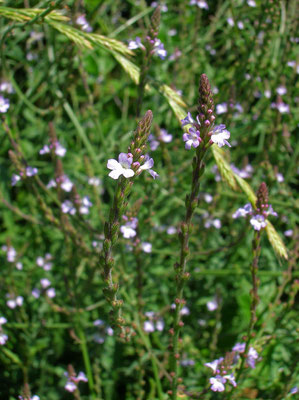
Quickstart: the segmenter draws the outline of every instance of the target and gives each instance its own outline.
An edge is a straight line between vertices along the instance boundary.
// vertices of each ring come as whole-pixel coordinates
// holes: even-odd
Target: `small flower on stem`
[[[107,168],[111,170],[113,170],[107,175],[109,176],[113,179],[118,179],[122,174],[125,178],[129,178],[131,177],[135,174],[131,167],[133,160],[133,156],[129,153],[120,153],[117,161],[113,159],[109,159],[107,163]]]
[[[217,144],[219,147],[223,147],[225,145],[231,146],[227,140],[228,139],[230,138],[230,133],[226,128],[224,124],[219,125],[215,126],[212,132],[211,139],[212,142]]]

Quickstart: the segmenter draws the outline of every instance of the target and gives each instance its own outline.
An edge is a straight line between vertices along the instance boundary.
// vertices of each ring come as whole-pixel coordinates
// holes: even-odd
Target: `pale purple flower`
[[[106,328],[106,332],[109,336],[113,336],[114,332],[114,330],[110,327],[109,326]]]
[[[293,234],[293,230],[291,229],[287,230],[284,232],[284,234],[286,237],[291,237]]]
[[[246,343],[236,343],[236,345],[231,349],[236,352],[243,353],[245,351]]]
[[[120,153],[117,161],[113,159],[109,159],[107,163],[107,168],[111,170],[113,170],[107,175],[109,176],[113,179],[118,179],[120,175],[122,175],[126,178],[130,178],[130,177],[134,176],[134,171],[130,168],[132,164],[133,160],[132,154]]]
[[[11,185],[14,186],[18,183],[17,182],[21,180],[21,177],[19,175],[15,174],[13,174],[11,180]]]
[[[136,218],[131,218],[131,220],[126,222],[126,224],[121,226],[120,228],[120,232],[124,235],[122,236],[127,239],[132,238],[136,236],[136,230],[138,223],[138,219]]]
[[[215,377],[210,378],[211,390],[215,392],[222,392],[226,389],[225,388],[224,384],[226,381],[227,380],[220,375],[216,375]]]
[[[181,119],[181,123],[182,127],[183,127],[190,124],[191,125],[193,125],[195,122],[192,117],[190,112],[188,112],[186,117],[182,120]]]
[[[204,223],[204,227],[208,229],[209,228],[213,226],[214,227],[217,229],[220,229],[222,225],[221,226],[221,222],[220,219],[216,218],[217,219],[207,219]]]
[[[50,149],[48,145],[44,145],[43,147],[39,152],[40,155],[44,155],[45,154],[50,153]]]
[[[52,263],[50,261],[52,258],[51,254],[47,253],[44,258],[40,256],[38,258],[37,256],[36,263],[39,267],[41,267],[46,271],[47,271],[51,270],[52,266]]]
[[[76,214],[76,209],[74,207],[72,202],[68,200],[65,200],[61,205],[61,211],[64,213],[72,215]]]
[[[256,230],[258,231],[266,227],[267,223],[264,216],[259,214],[257,214],[251,217],[253,218],[250,219],[250,223],[253,227],[255,231]]]
[[[77,389],[77,387],[75,383],[71,381],[68,380],[65,386],[64,387],[66,391],[67,389],[67,391],[72,393],[73,392]]]
[[[0,327],[3,325],[7,323],[7,319],[4,317],[0,317]]]
[[[221,358],[215,360],[211,362],[205,363],[204,365],[212,369],[214,374],[217,372],[219,372],[218,367],[218,366],[223,360],[222,356]]]
[[[11,83],[6,81],[3,81],[0,85],[0,90],[1,92],[5,92],[10,94],[14,93],[14,91],[13,87]]]
[[[8,110],[10,105],[9,100],[5,98],[1,95],[0,96],[0,113],[6,113]]]
[[[7,261],[10,262],[15,262],[17,256],[17,252],[16,251],[13,247],[9,246],[7,249]]]
[[[100,319],[98,319],[94,321],[93,324],[95,326],[103,326],[104,325],[104,321]]]
[[[76,20],[76,23],[81,26],[83,31],[90,32],[92,31],[92,27],[91,27],[86,19],[84,14],[79,16],[78,16]]]
[[[296,386],[292,388],[291,389],[289,393],[291,394],[295,394],[298,393],[298,387]]]
[[[290,112],[290,109],[288,104],[286,104],[281,101],[276,104],[274,104],[274,108],[277,108],[278,110],[281,114],[288,113]]]
[[[208,10],[209,8],[207,2],[204,0],[190,0],[190,5],[197,5],[199,8]]]
[[[210,204],[213,200],[213,196],[207,193],[206,192],[203,196],[206,203]]]
[[[246,361],[249,366],[253,369],[255,368],[255,364],[258,358],[258,354],[256,350],[252,347],[250,347],[248,353]]]
[[[73,188],[73,184],[67,175],[63,175],[60,179],[61,179],[61,185],[60,185],[62,189],[66,192],[71,192],[72,188]]]
[[[232,167],[233,172],[239,176],[244,179],[246,178],[250,178],[251,177],[253,172],[253,168],[252,166],[248,164],[244,169],[239,169],[233,164],[231,164],[231,169]]]
[[[278,94],[281,96],[286,94],[287,92],[287,91],[286,87],[282,86],[280,86],[276,88],[277,95]]]
[[[185,149],[190,150],[191,148],[192,147],[197,148],[202,140],[200,137],[200,131],[192,127],[190,128],[189,129],[189,133],[184,133],[183,135],[183,139],[185,143]]]
[[[15,298],[11,298],[6,302],[8,303],[6,303],[9,308],[13,309],[17,307],[17,306],[21,307],[23,304],[23,298],[22,296],[18,296]],[[6,296],[9,297],[10,297],[10,295]]]
[[[53,179],[52,178],[46,186],[48,189],[53,188],[51,187],[56,187],[57,185],[55,180]]]
[[[22,270],[23,268],[23,264],[21,262],[17,262],[16,265],[16,269],[18,270]]]
[[[138,48],[145,49],[145,48],[141,41],[140,37],[136,37],[135,40],[129,40],[128,47],[130,50],[134,50]]]
[[[252,7],[256,7],[256,2],[253,0],[247,0],[247,2],[248,6]]]
[[[244,29],[244,25],[242,21],[238,21],[237,24],[237,25],[240,30]]]
[[[151,253],[152,251],[152,244],[148,242],[143,242],[142,244],[141,242],[141,247],[144,252],[147,253]]]
[[[56,292],[54,288],[49,288],[46,292],[47,296],[50,298],[54,298],[56,296]]]
[[[221,104],[217,104],[216,107],[216,114],[220,115],[221,114],[225,113],[229,110],[228,109],[227,103],[219,103]]]
[[[57,141],[55,144],[55,153],[57,156],[64,157],[66,153],[67,150],[60,144],[61,143]]]
[[[211,139],[212,142],[217,144],[219,147],[223,147],[225,145],[231,146],[227,140],[228,139],[230,138],[230,133],[226,128],[224,124],[219,125],[215,126],[212,132]]]
[[[167,12],[168,10],[168,8],[166,4],[165,3],[161,3],[160,6],[161,12]],[[159,4],[159,3],[155,1],[151,3],[151,7],[156,8]]]
[[[46,279],[48,278],[44,278],[40,280],[40,282],[43,289],[44,287],[44,289],[50,286],[51,284],[50,280]]]
[[[156,330],[160,331],[160,332],[164,330],[165,324],[163,319],[158,319],[156,322]]]
[[[224,379],[228,380],[232,386],[236,387],[237,386],[234,375],[233,374],[232,372],[230,375],[224,375]]]
[[[284,177],[281,173],[277,173],[276,176],[278,182],[280,183],[284,181]]]
[[[168,235],[172,235],[177,233],[177,229],[173,226],[169,226],[167,229],[167,231],[166,231]]]
[[[173,138],[172,134],[169,134],[166,129],[162,129],[161,128],[160,133],[159,139],[165,143],[169,143],[171,142]]]
[[[271,91],[268,89],[267,88],[264,92],[265,97],[269,99],[271,96]]]
[[[148,138],[150,147],[151,150],[154,151],[158,148],[160,143],[159,142],[159,141],[155,139],[154,135],[150,134]]]
[[[79,211],[80,213],[85,215],[89,213],[89,209],[92,205],[92,202],[90,201],[88,196],[84,196],[81,202],[81,207],[80,205]]]
[[[234,26],[235,22],[234,24],[234,21],[232,17],[228,17],[230,18],[227,18],[227,22],[231,27]]]
[[[38,173],[38,169],[34,167],[29,166],[27,167],[26,168],[26,175],[27,177],[31,177],[37,174]]]
[[[155,39],[154,47],[153,50],[154,54],[158,56],[159,58],[163,60],[165,59],[167,55],[167,51],[165,50],[164,45],[161,41],[160,39]]]
[[[184,306],[180,311],[180,315],[184,316],[185,315],[190,315],[190,311],[188,307],[186,306]]]
[[[6,341],[7,343],[8,337],[8,336],[2,332],[0,332],[0,345],[5,345]]]
[[[77,376],[78,377],[73,378],[75,382],[80,382],[80,381],[84,382],[88,382],[88,378],[86,376],[84,372],[80,371]]]
[[[37,299],[38,298],[40,297],[40,290],[36,288],[34,288],[31,293],[33,297]]]
[[[154,322],[152,321],[145,321],[143,327],[144,331],[148,333],[151,333],[155,331],[155,329]]]
[[[155,179],[160,176],[157,173],[151,169],[152,168],[154,164],[154,160],[147,155],[146,154],[144,164],[140,166],[137,172],[139,173],[144,170],[147,170],[153,178],[154,179]]]
[[[213,299],[213,300],[207,302],[206,307],[207,305],[208,310],[212,312],[213,311],[214,311],[218,308],[218,304],[217,299]]]
[[[253,210],[251,205],[252,204],[248,203],[243,207],[239,208],[231,217],[235,219],[241,217],[245,217],[249,214],[251,214]]]

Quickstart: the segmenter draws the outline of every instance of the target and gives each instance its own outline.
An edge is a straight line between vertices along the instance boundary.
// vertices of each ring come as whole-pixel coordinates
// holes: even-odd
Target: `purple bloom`
[[[252,207],[250,203],[248,203],[243,207],[240,208],[231,216],[235,219],[240,217],[244,217],[252,213]]]
[[[0,332],[0,345],[5,345],[6,341],[8,340],[8,336],[2,332]]]
[[[223,392],[225,389],[224,383],[226,382],[226,379],[220,375],[216,375],[215,377],[210,378],[211,390],[215,392]]]
[[[152,251],[152,244],[148,242],[142,242],[141,245],[142,250],[146,253],[151,253]]]
[[[38,173],[38,169],[34,167],[29,166],[27,167],[26,168],[26,175],[27,177],[31,177],[37,174]]]
[[[212,132],[211,139],[212,142],[217,144],[219,147],[223,147],[225,145],[231,146],[227,140],[228,139],[230,138],[230,133],[226,128],[224,124],[219,125],[215,126]]]
[[[253,369],[255,368],[255,363],[258,358],[258,354],[256,350],[252,347],[250,347],[248,353],[246,361],[249,366]]]
[[[170,143],[172,140],[173,136],[166,131],[165,129],[161,129],[160,132],[160,134],[159,139],[165,143]]]
[[[253,227],[254,229],[259,231],[260,230],[263,228],[265,228],[267,224],[267,221],[266,221],[264,216],[259,214],[255,214],[250,220],[250,223]]]
[[[11,185],[14,186],[18,183],[17,182],[21,180],[21,177],[19,175],[13,174],[12,177],[11,181]]]
[[[196,128],[191,127],[189,130],[189,133],[184,133],[183,135],[183,139],[185,142],[185,148],[189,150],[191,149],[191,147],[197,148],[199,145],[201,141],[200,134],[199,130],[194,129]]]
[[[218,368],[217,370],[219,364],[223,361],[223,358],[218,358],[220,359],[217,359],[211,362],[203,364],[206,366],[212,369],[214,374],[217,372],[219,372]]]
[[[113,179],[118,179],[120,175],[122,175],[126,178],[130,178],[130,177],[134,176],[134,171],[130,168],[132,164],[133,160],[132,154],[120,153],[117,161],[113,159],[109,159],[107,163],[107,168],[111,170],[113,170],[107,175],[109,176]]]
[[[197,5],[199,8],[208,10],[209,8],[207,2],[204,0],[190,0],[190,5]]]
[[[214,299],[212,300],[207,302],[207,304],[206,304],[209,311],[211,311],[211,312],[216,310],[218,307],[218,303],[216,299]]]
[[[76,22],[77,24],[81,26],[83,31],[90,32],[92,31],[92,28],[87,21],[85,17],[85,15],[81,15],[77,17]]]
[[[154,48],[153,50],[155,54],[163,60],[165,59],[167,55],[167,51],[164,49],[164,45],[161,41],[160,39],[155,39]]]
[[[138,219],[136,218],[131,218],[131,220],[126,222],[126,224],[121,226],[120,229],[120,230],[123,235],[123,237],[127,239],[132,238],[136,236],[136,230],[138,223]],[[124,217],[125,220],[128,217]]]
[[[228,110],[227,103],[219,103],[221,104],[217,104],[216,107],[216,113],[220,115],[221,114],[226,113]]]
[[[183,127],[190,124],[193,125],[195,122],[192,117],[190,112],[188,112],[187,116],[182,120],[181,121],[182,127]]]
[[[134,50],[138,48],[145,49],[145,48],[141,41],[140,37],[136,37],[136,39],[134,40],[130,40],[128,44],[128,48],[131,50]]]
[[[68,214],[72,215],[76,214],[76,209],[74,207],[72,202],[68,200],[64,201],[61,205],[61,208],[62,212]]]
[[[244,343],[237,343],[233,348],[232,350],[236,352],[243,353],[245,350],[246,344]]]
[[[153,178],[154,179],[155,179],[160,176],[157,173],[151,169],[152,168],[154,164],[154,160],[147,155],[146,154],[144,164],[140,166],[137,172],[139,173],[143,170],[147,170]]]

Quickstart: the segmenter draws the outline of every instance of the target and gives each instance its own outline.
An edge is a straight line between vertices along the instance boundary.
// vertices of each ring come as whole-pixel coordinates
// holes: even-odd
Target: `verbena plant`
[[[298,392],[296,297],[298,286],[296,262],[298,256],[297,202],[295,196],[298,150],[295,134],[298,129],[298,76],[296,1],[211,1],[197,0],[174,2],[71,0],[41,1],[0,1],[0,33],[1,71],[0,90],[1,138],[1,230],[0,389],[0,399],[160,399],[289,399]]]

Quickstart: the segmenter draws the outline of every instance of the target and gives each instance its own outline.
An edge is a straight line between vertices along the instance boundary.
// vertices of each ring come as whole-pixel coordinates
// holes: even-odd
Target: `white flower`
[[[0,94],[0,113],[6,113],[9,108],[10,104],[8,99],[6,99],[2,96]]]
[[[212,142],[217,144],[219,147],[223,147],[225,145],[231,146],[227,140],[228,139],[230,138],[230,133],[226,128],[224,124],[222,124],[214,127],[213,132],[212,130],[213,134],[211,136],[211,140]]]
[[[1,332],[0,333],[0,345],[4,345],[8,339],[8,336],[5,334]]]
[[[82,31],[83,30],[87,32],[91,32],[92,30],[92,28],[87,21],[85,17],[85,15],[81,15],[77,17],[76,22],[76,23],[82,27]]]
[[[214,374],[216,373],[218,365],[223,361],[223,358],[218,358],[220,359],[217,359],[211,362],[205,363],[204,365],[212,369]]]
[[[51,179],[47,185],[45,186],[49,189],[53,187],[56,187],[57,185],[54,179]]]
[[[239,208],[231,217],[235,219],[241,217],[246,217],[248,213],[249,214],[252,213],[252,207],[250,203],[248,203],[243,207]]]
[[[88,183],[89,185],[97,187],[98,186],[101,184],[101,180],[99,178],[95,177],[91,177],[88,179]]]
[[[190,0],[190,5],[197,5],[199,8],[208,10],[209,8],[207,2],[204,0]]]
[[[62,212],[67,214],[67,213],[71,215],[77,214],[76,213],[76,209],[74,207],[72,202],[68,200],[64,201],[61,205],[61,208]]]
[[[214,299],[212,300],[207,302],[207,304],[206,304],[209,311],[215,311],[218,307],[218,303],[216,299]]]
[[[120,153],[117,161],[113,159],[109,159],[107,163],[107,168],[111,170],[113,170],[107,175],[109,176],[113,179],[118,179],[120,175],[122,175],[126,178],[130,178],[130,177],[134,176],[134,171],[130,168],[132,164],[133,160],[132,154]]]
[[[253,227],[254,229],[259,231],[260,230],[263,228],[265,228],[267,224],[267,221],[266,221],[264,216],[259,214],[252,216],[251,220],[250,218],[250,223]]]
[[[67,381],[66,385],[64,386],[65,390],[69,391],[70,392],[74,392],[77,388],[77,387],[75,383],[71,381]]]
[[[40,281],[42,288],[46,288],[50,286],[51,284],[51,282],[46,278],[42,279]]]
[[[37,174],[38,173],[38,169],[37,168],[28,166],[27,168],[26,166],[26,175],[27,177],[31,177]]]
[[[144,252],[147,253],[151,253],[152,251],[152,244],[148,242],[143,242],[142,244],[141,242],[141,247]]]
[[[215,392],[221,392],[225,390],[224,382],[225,384],[226,380],[222,376],[218,375],[215,377],[210,378],[211,390]]]
[[[122,233],[124,238],[128,239],[136,236],[136,230],[138,223],[138,219],[136,218],[132,218],[131,220],[126,222],[126,224],[121,226],[120,229],[121,233]]]
[[[49,288],[46,292],[47,296],[50,298],[54,298],[56,296],[56,292],[54,288]]]
[[[138,48],[145,49],[145,48],[141,41],[140,37],[136,37],[136,39],[134,40],[129,40],[128,47],[130,50],[134,50]]]
[[[217,104],[216,107],[216,113],[220,115],[221,114],[226,113],[228,110],[227,103],[219,103],[221,104]]]
[[[280,87],[276,88],[276,92],[281,96],[286,94],[287,93],[287,89],[283,86],[278,86]]]
[[[223,378],[227,380],[235,387],[237,386],[234,375],[233,374],[232,372],[230,375],[224,375],[224,377]]]
[[[155,39],[154,48],[153,50],[155,54],[161,58],[163,60],[165,59],[167,55],[167,51],[164,49],[164,45],[161,41],[160,39]]]
[[[7,323],[7,319],[4,317],[0,317],[0,326],[1,326],[6,323]]]
[[[144,331],[150,333],[154,332],[155,330],[154,322],[152,321],[145,321],[143,327]]]
[[[248,6],[252,7],[256,7],[256,2],[253,0],[247,0],[247,2]]]
[[[71,192],[73,185],[73,184],[67,175],[63,175],[61,178],[62,183],[60,184],[62,185],[60,185],[63,190],[67,192]]]
[[[17,182],[21,180],[21,177],[19,175],[13,174],[12,177],[11,181],[11,185],[14,186],[18,183]]]

